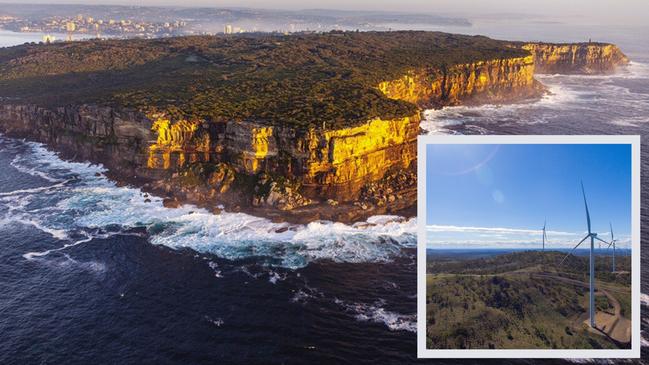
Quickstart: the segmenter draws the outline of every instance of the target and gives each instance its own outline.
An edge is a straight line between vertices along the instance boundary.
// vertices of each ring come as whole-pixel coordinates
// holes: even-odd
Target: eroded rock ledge
[[[148,191],[167,196],[166,205],[174,206],[181,202],[189,202],[210,208],[223,204],[229,210],[241,210],[280,220],[299,222],[326,219],[348,222],[363,219],[371,215],[389,213],[414,214],[416,202],[416,139],[419,133],[420,112],[423,108],[436,108],[448,105],[507,102],[538,97],[544,89],[533,77],[535,72],[554,73],[608,73],[629,60],[612,44],[512,44],[530,51],[530,56],[487,60],[441,68],[412,69],[399,78],[380,82],[376,88],[390,98],[417,104],[419,111],[410,116],[389,119],[373,118],[364,123],[344,128],[329,128],[325,125],[300,127],[288,125],[274,125],[257,121],[216,121],[175,119],[163,113],[145,113],[130,109],[83,104],[51,108],[5,100],[0,103],[0,130],[9,135],[34,139],[64,153],[66,157],[104,163],[116,180],[136,184]]]

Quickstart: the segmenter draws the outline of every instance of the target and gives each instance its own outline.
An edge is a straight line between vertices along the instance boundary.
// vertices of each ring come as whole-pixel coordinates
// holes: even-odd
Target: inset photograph
[[[420,355],[427,357],[458,357],[458,351],[465,357],[486,356],[495,357],[622,357],[639,350],[639,204],[638,138],[631,136],[582,137],[554,136],[515,137],[509,136],[444,136],[421,138],[419,146],[419,269],[418,286]]]

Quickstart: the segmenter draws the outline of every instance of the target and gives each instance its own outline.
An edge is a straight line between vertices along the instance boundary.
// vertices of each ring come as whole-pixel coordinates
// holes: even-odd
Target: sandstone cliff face
[[[88,105],[60,107],[52,110],[32,105],[0,104],[0,130],[10,135],[27,138],[46,143],[55,149],[67,151],[78,158],[104,163],[110,168],[118,169],[126,174],[130,174],[146,165],[145,155],[139,152],[155,141],[155,136],[151,130],[151,122],[141,113],[129,111],[118,111],[111,108]]]
[[[0,130],[10,135],[35,139],[79,158],[103,163],[119,176],[140,177],[155,181],[166,192],[184,191],[184,197],[194,202],[220,203],[228,199],[251,205],[286,210],[328,200],[327,210],[350,210],[337,203],[364,201],[355,203],[359,208],[375,214],[390,211],[369,209],[365,204],[387,207],[404,207],[416,203],[416,139],[419,132],[420,114],[394,119],[374,118],[360,125],[342,129],[301,128],[247,121],[210,122],[199,120],[171,120],[164,114],[143,114],[138,112],[90,105],[69,106],[52,109],[5,102],[0,104]],[[534,72],[589,73],[610,72],[628,60],[615,46],[525,44],[524,48],[532,53],[527,57],[490,60],[452,66],[444,69],[428,69],[412,70],[398,79],[383,81],[376,87],[388,97],[412,102],[422,108],[450,105],[491,102],[502,102],[538,96],[543,87],[533,78]],[[236,195],[231,185],[248,184]],[[399,192],[409,191],[406,196]]]
[[[151,169],[170,169],[176,171],[193,162],[227,161],[239,173],[252,175],[263,171],[299,179],[305,194],[314,198],[331,198],[339,200],[352,200],[365,183],[382,177],[387,170],[394,167],[408,167],[416,157],[415,141],[418,134],[419,114],[413,116],[390,120],[374,119],[357,127],[333,130],[324,130],[312,128],[304,130],[278,126],[267,126],[252,122],[229,122],[215,128],[212,124],[181,121],[173,124],[164,119],[155,120],[152,125],[158,135],[157,142],[148,147],[147,167]]]
[[[69,106],[51,110],[31,105],[0,105],[0,127],[8,135],[31,138],[48,144],[54,148],[66,151],[78,158],[101,162],[125,175],[136,175],[148,178],[162,178],[169,177],[197,163],[228,163],[239,174],[253,175],[263,171],[299,179],[306,194],[313,197],[352,200],[364,183],[381,178],[386,171],[394,167],[408,167],[416,157],[415,141],[418,134],[419,116],[388,120],[374,119],[353,128],[334,130],[310,129],[306,130],[264,125],[252,122],[208,123],[182,120],[173,122],[160,115],[145,115],[96,106]]]
[[[522,45],[522,48],[531,52],[535,62],[537,73],[552,74],[606,74],[613,73],[619,66],[627,64],[629,60],[616,45],[599,43],[560,44],[538,43],[529,43]]]
[[[455,65],[443,70],[415,70],[399,79],[382,82],[377,87],[388,97],[409,101],[423,107],[437,107],[460,104],[510,101],[530,97],[537,96],[542,87],[534,78],[534,60],[532,56],[525,57],[491,60],[467,64]]]

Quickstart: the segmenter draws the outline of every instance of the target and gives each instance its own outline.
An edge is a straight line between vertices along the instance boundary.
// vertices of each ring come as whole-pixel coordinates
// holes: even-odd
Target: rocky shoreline
[[[332,128],[325,126],[291,127],[255,121],[210,122],[202,120],[179,120],[160,113],[147,113],[132,109],[83,104],[49,108],[12,99],[0,99],[0,130],[8,136],[36,140],[61,153],[62,158],[100,163],[108,168],[108,177],[119,183],[138,187],[148,194],[163,197],[165,206],[172,208],[188,202],[218,214],[224,209],[231,212],[243,212],[277,221],[296,223],[326,220],[348,223],[362,221],[373,215],[392,214],[409,217],[416,215],[416,144],[422,112],[425,108],[488,103],[506,103],[539,98],[546,90],[533,76],[535,71],[557,73],[609,73],[629,61],[615,45],[586,43],[569,45],[537,44],[512,44],[530,51],[530,56],[480,61],[446,68],[413,70],[399,78],[379,83],[376,88],[388,98],[412,103],[419,108],[415,115],[397,118],[374,118],[361,125]]]

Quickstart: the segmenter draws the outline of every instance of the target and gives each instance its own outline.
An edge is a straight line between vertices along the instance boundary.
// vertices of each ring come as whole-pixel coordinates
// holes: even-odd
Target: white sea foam
[[[64,240],[68,238],[66,230],[61,229],[57,229],[48,227],[44,224],[35,220],[27,219],[21,219],[19,218],[15,220],[15,223],[19,223],[32,226],[46,233],[59,240]]]
[[[562,110],[578,115],[593,115],[597,120],[599,113],[594,113],[598,108],[602,110],[601,118],[609,123],[626,127],[638,127],[647,122],[645,113],[649,100],[646,92],[633,90],[634,84],[626,82],[631,79],[645,80],[649,78],[649,64],[635,62],[631,62],[628,67],[623,67],[615,75],[535,75],[536,78],[548,88],[548,93],[535,102],[507,104],[490,104],[478,106],[466,106],[446,107],[442,109],[425,111],[421,127],[429,134],[490,134],[489,129],[484,127],[490,124],[507,125],[527,125],[552,123],[556,119],[566,118]]]
[[[223,277],[222,272],[218,267],[218,265],[216,262],[210,261],[209,260],[208,265],[213,271],[214,272],[214,276],[218,278],[222,278]]]
[[[59,238],[62,240],[67,240],[71,243],[67,243],[62,246],[55,248],[37,252],[29,252],[24,254],[23,257],[28,260],[31,260],[49,255],[51,253],[65,250],[71,247],[74,247],[91,241],[94,239],[105,239],[117,235],[122,235],[141,236],[137,233],[123,232],[112,232],[108,233],[92,234],[82,231],[80,232],[85,238],[72,241],[66,236]]]
[[[56,184],[52,185],[32,188],[26,189],[18,189],[13,191],[5,192],[0,192],[0,196],[12,196],[22,194],[28,194],[40,192],[54,189],[63,186],[63,185],[72,180],[64,180],[66,181],[61,181]]]
[[[223,319],[222,318],[218,318],[214,319],[211,317],[206,315],[204,318],[206,321],[217,327],[221,327],[224,323]]]
[[[287,276],[287,274],[285,273],[281,273],[274,271],[270,270],[272,271],[269,271],[269,282],[273,284],[277,284],[278,281],[281,281],[286,280]]]
[[[107,268],[105,264],[101,262],[93,260],[87,261],[79,261],[73,258],[69,254],[65,254],[60,258],[54,260],[44,261],[45,264],[51,267],[54,267],[58,269],[73,270],[79,270],[96,274],[102,274],[106,272]]]
[[[617,125],[625,127],[640,127],[643,125],[641,124],[649,123],[649,116],[631,116],[629,117],[622,117],[611,120],[611,123]]]
[[[10,164],[13,167],[17,170],[23,173],[30,174],[28,175],[36,176],[51,182],[59,182],[60,180],[51,176],[44,172],[32,167],[26,167],[19,163],[23,156],[16,156]]]
[[[293,303],[298,303],[305,304],[314,299],[320,298],[324,298],[324,294],[319,290],[310,286],[306,283],[302,288],[297,291],[290,300]]]
[[[351,313],[358,321],[380,323],[386,325],[391,331],[403,331],[416,332],[416,314],[402,314],[386,310],[384,307],[386,301],[380,300],[373,304],[355,303],[348,303],[336,298],[335,303],[341,306],[346,311]]]
[[[348,225],[340,223],[319,221],[304,225],[291,225],[284,223],[274,223],[267,219],[240,213],[225,212],[216,215],[195,206],[187,205],[174,209],[164,207],[160,198],[150,196],[146,202],[141,190],[127,187],[119,187],[103,175],[105,169],[99,165],[61,160],[56,153],[50,152],[40,143],[26,142],[31,152],[14,160],[15,165],[34,174],[65,180],[51,186],[7,193],[7,199],[20,195],[26,200],[23,206],[13,208],[5,219],[19,218],[24,222],[50,234],[57,239],[71,241],[60,247],[41,252],[31,252],[24,254],[27,259],[37,258],[87,242],[98,235],[75,240],[68,237],[77,237],[89,231],[115,225],[123,228],[144,227],[149,231],[151,243],[176,249],[187,248],[229,259],[240,259],[250,257],[267,257],[270,264],[292,268],[302,267],[315,260],[330,260],[338,262],[385,262],[400,254],[403,247],[415,247],[416,220],[392,216],[374,216],[363,224]],[[38,208],[29,210],[24,207],[28,203],[37,203]],[[271,283],[281,279],[271,275]],[[9,204],[8,200],[0,200],[0,204]]]
[[[467,125],[466,129],[473,129],[472,132],[476,134],[485,134],[487,129],[471,123],[488,123],[511,123],[542,124],[548,122],[547,118],[541,118],[529,111],[540,108],[556,108],[562,104],[573,102],[580,97],[580,92],[558,84],[549,84],[547,93],[535,101],[507,104],[488,104],[477,106],[457,106],[434,109],[424,111],[424,119],[419,126],[429,134],[458,134],[450,128],[462,125]],[[525,114],[525,118],[520,117]]]

